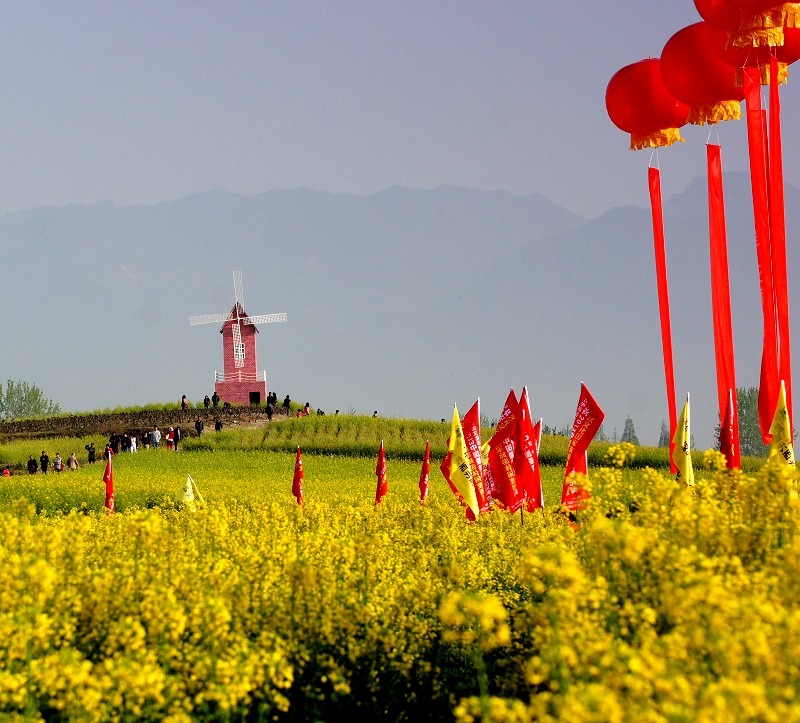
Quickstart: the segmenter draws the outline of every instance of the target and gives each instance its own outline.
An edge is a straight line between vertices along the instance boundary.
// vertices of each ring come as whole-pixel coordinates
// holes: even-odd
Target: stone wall
[[[220,417],[226,427],[233,421],[246,424],[254,424],[266,419],[265,407],[234,407],[228,414],[219,408],[160,411],[162,410],[145,410],[131,413],[67,415],[40,419],[0,422],[0,441],[16,438],[69,436],[85,436],[97,434],[107,435],[112,432],[138,434],[157,425],[162,430],[171,426],[180,426],[184,436],[194,435],[194,423],[199,416],[204,422],[206,430],[213,430],[215,417]]]

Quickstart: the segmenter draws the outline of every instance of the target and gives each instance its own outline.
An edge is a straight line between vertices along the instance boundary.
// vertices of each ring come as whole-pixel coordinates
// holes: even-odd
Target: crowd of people
[[[47,474],[50,467],[51,460],[46,451],[42,450],[41,454],[38,461],[32,453],[27,462],[27,469],[29,474],[37,474],[40,470],[42,474]],[[52,461],[52,473],[61,473],[65,468],[73,471],[79,468],[77,454],[74,450],[69,456],[65,462],[58,451]],[[6,466],[3,470],[3,476],[11,476],[10,466]]]
[[[171,426],[163,432],[156,425],[151,430],[145,430],[141,435],[141,441],[136,435],[125,432],[121,434],[111,433],[103,451],[103,459],[107,459],[122,452],[136,453],[141,445],[145,449],[159,449],[162,445],[171,451],[178,451],[182,438],[181,426]],[[28,474],[46,474],[52,469],[52,473],[61,473],[64,469],[75,470],[79,467],[77,454],[74,450],[65,462],[58,451],[52,461],[44,449],[38,459],[32,453],[27,463]],[[278,397],[276,392],[268,392],[266,403],[267,417],[270,421],[278,409]],[[205,395],[203,402],[204,409],[218,409],[222,400],[215,391],[212,396]],[[97,450],[93,441],[84,446],[88,463],[93,465],[97,460]],[[291,398],[287,393],[281,405],[281,412],[287,416],[291,416]],[[205,432],[205,423],[199,415],[194,423],[195,434],[199,437]],[[295,417],[310,416],[312,412],[310,403],[306,402],[304,406],[297,409]],[[219,416],[214,419],[214,432],[222,431],[223,423]],[[187,411],[190,407],[187,397],[183,395],[181,401],[181,409]],[[11,469],[7,464],[2,471],[2,476],[11,476]],[[230,402],[224,402],[222,407],[224,412],[229,412],[231,408]],[[314,412],[321,417],[326,413],[319,408]],[[376,410],[372,417],[378,417]],[[339,414],[338,408],[334,414]]]

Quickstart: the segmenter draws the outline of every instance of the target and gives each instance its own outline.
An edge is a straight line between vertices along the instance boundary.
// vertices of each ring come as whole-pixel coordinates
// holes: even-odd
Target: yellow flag
[[[672,440],[674,446],[673,455],[673,461],[678,470],[676,479],[682,481],[689,486],[693,486],[694,482],[694,474],[690,451],[691,434],[690,433],[690,409],[689,394],[678,421],[675,433]]]
[[[187,479],[180,491],[178,497],[178,501],[184,503],[193,508],[196,500],[204,504],[204,500],[191,475],[187,473]]]
[[[202,504],[205,504],[205,501],[196,484],[194,480],[191,475],[187,475],[193,487],[196,499]]]
[[[192,479],[190,475],[187,475],[187,478],[178,495],[178,501],[183,503],[190,507],[194,507],[195,503],[195,497],[192,483]]]
[[[471,468],[468,457],[468,452],[457,408],[454,404],[454,412],[448,449],[451,453],[450,470],[450,480],[459,492],[465,503],[472,511],[475,516],[479,516],[479,507],[473,483]]]
[[[787,407],[784,381],[782,380],[780,386],[780,392],[773,420],[770,429],[772,440],[770,448],[769,458],[778,460],[781,464],[795,468],[795,461],[793,447],[791,426]]]

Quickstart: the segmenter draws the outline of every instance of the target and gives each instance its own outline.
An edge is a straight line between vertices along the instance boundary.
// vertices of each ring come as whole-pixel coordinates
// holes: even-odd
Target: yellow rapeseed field
[[[387,445],[389,495],[375,508],[375,458],[304,456],[306,506],[299,508],[290,493],[295,456],[274,451],[142,452],[115,457],[116,515],[104,514],[101,463],[57,475],[16,475],[2,480],[0,506],[0,718],[10,720],[357,720],[660,721],[800,721],[800,546],[796,482],[776,466],[752,476],[708,471],[689,490],[662,473],[626,469],[624,448],[609,455],[609,467],[591,469],[591,503],[572,524],[557,508],[561,468],[545,470],[546,511],[521,517],[497,511],[469,525],[434,464],[428,505],[418,501],[419,463],[394,460]],[[207,503],[189,506],[176,501],[187,474],[191,474]]]

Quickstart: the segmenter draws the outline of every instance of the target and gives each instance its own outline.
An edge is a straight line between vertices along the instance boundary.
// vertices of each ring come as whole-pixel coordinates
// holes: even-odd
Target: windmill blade
[[[245,348],[242,342],[240,324],[232,324],[231,328],[233,340],[234,358],[234,364],[235,368],[244,368]]]
[[[241,271],[233,271],[233,277],[235,300],[242,308],[244,308],[243,299],[243,293],[242,278]]]
[[[210,315],[202,315],[190,316],[189,321],[189,325],[195,325],[213,323],[221,323],[226,321],[230,318],[230,314],[212,314]]]
[[[284,322],[288,321],[286,313],[277,313],[275,314],[261,315],[244,317],[240,320],[243,324],[260,324]]]

